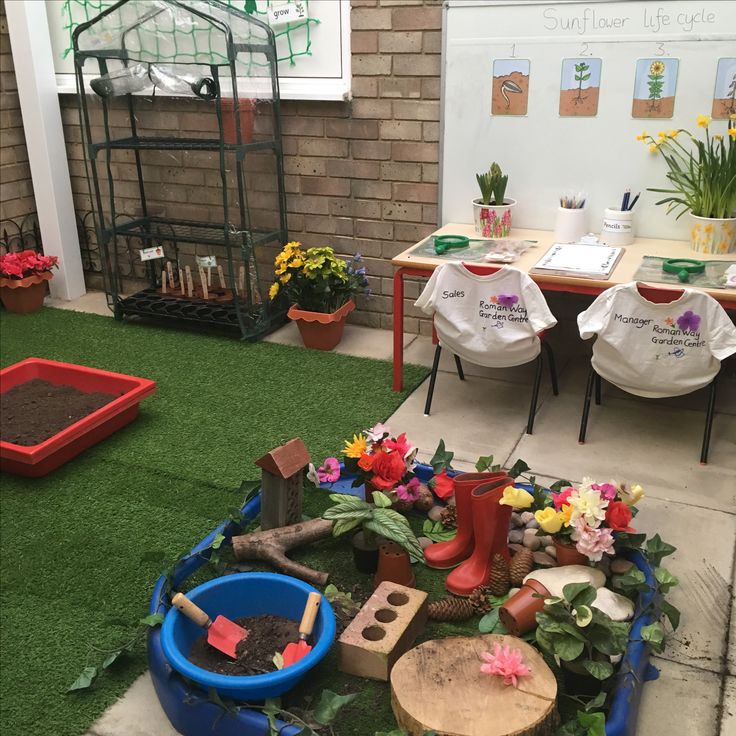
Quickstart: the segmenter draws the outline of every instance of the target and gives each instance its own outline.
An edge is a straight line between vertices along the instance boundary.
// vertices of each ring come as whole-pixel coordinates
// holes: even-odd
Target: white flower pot
[[[485,205],[480,202],[480,199],[474,199],[473,201],[475,232],[482,237],[493,238],[502,238],[508,236],[511,228],[512,209],[517,204],[516,200],[509,198],[504,198],[504,205]]]
[[[709,218],[696,216],[690,213],[691,222],[690,239],[692,249],[697,252],[707,254],[727,254],[736,252],[736,218]]]

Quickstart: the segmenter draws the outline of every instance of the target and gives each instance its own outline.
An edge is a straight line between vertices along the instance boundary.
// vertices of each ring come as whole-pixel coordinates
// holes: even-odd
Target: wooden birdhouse
[[[274,449],[254,462],[262,469],[261,502],[261,528],[265,530],[294,524],[301,521],[303,493],[303,471],[310,461],[309,452],[301,439],[295,438]]]

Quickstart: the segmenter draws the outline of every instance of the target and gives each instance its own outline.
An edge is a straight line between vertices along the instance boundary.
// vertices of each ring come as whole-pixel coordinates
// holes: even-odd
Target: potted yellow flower
[[[726,135],[710,134],[711,117],[703,115],[698,116],[697,125],[705,130],[705,140],[699,140],[685,129],[675,129],[659,132],[656,139],[645,132],[636,138],[648,144],[650,152],[661,154],[666,162],[669,170],[666,176],[672,185],[670,189],[651,188],[650,190],[670,195],[656,203],[667,204],[668,212],[679,209],[678,218],[688,211],[692,220],[690,235],[691,246],[695,251],[713,254],[723,254],[736,252],[736,140],[736,115],[731,114]]]
[[[365,269],[361,264],[361,256],[357,253],[349,262],[336,257],[331,247],[315,247],[303,250],[300,242],[288,242],[275,259],[275,280],[270,289],[269,294],[271,300],[284,297],[292,304],[287,315],[297,323],[304,345],[313,349],[331,350],[339,343],[342,337],[347,316],[355,307],[353,296],[358,293],[370,293]]]

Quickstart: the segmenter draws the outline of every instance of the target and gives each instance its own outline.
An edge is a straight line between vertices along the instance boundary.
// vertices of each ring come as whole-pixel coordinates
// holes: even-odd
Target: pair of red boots
[[[475,588],[487,584],[492,568],[492,561],[495,554],[501,554],[508,562],[510,558],[507,542],[510,518],[512,510],[509,505],[499,505],[504,489],[515,482],[504,471],[481,473],[461,473],[454,477],[454,485],[457,526],[457,534],[453,540],[434,544],[424,549],[427,566],[438,569],[447,569],[460,565],[449,574],[446,580],[446,587],[450,592],[460,596],[469,596]]]

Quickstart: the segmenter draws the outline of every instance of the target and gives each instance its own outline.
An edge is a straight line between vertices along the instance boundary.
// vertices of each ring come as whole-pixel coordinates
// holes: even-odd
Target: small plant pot
[[[544,609],[544,599],[550,597],[549,591],[540,583],[533,579],[529,579],[514,596],[509,599],[499,610],[499,618],[510,634],[518,637],[535,628],[537,624],[536,619],[536,614]]]
[[[337,310],[332,313],[313,312],[300,309],[296,304],[288,310],[288,317],[297,324],[304,346],[310,348],[325,351],[331,350],[337,346],[342,338],[346,320],[348,315],[356,306],[351,298]]]
[[[412,588],[416,586],[416,579],[412,569],[409,554],[397,544],[390,540],[381,544],[378,551],[378,565],[374,581],[374,587],[385,581],[392,582]]]
[[[556,551],[556,558],[558,566],[579,565],[588,566],[589,562],[588,558],[577,550],[574,545],[563,543],[555,539],[553,540]]]
[[[253,139],[255,104],[255,100],[249,99],[238,100],[239,110],[241,141],[244,144],[251,143]],[[237,143],[237,130],[233,99],[221,99],[222,118],[223,138],[225,143],[232,145]]]
[[[690,241],[692,249],[697,252],[707,254],[727,254],[736,252],[736,218],[727,218],[721,219],[700,217],[690,213],[691,220]]]
[[[479,199],[473,200],[475,234],[488,238],[503,238],[509,235],[512,223],[512,210],[517,204],[516,200],[509,198],[504,198],[503,205],[483,205]]]
[[[354,563],[358,571],[365,574],[374,574],[378,570],[379,548],[377,544],[366,540],[364,533],[360,531],[352,537],[352,546]]]
[[[50,280],[53,276],[51,272],[38,273],[19,280],[0,278],[0,300],[7,311],[20,314],[30,314],[38,311],[42,308],[47,289],[46,282]]]

